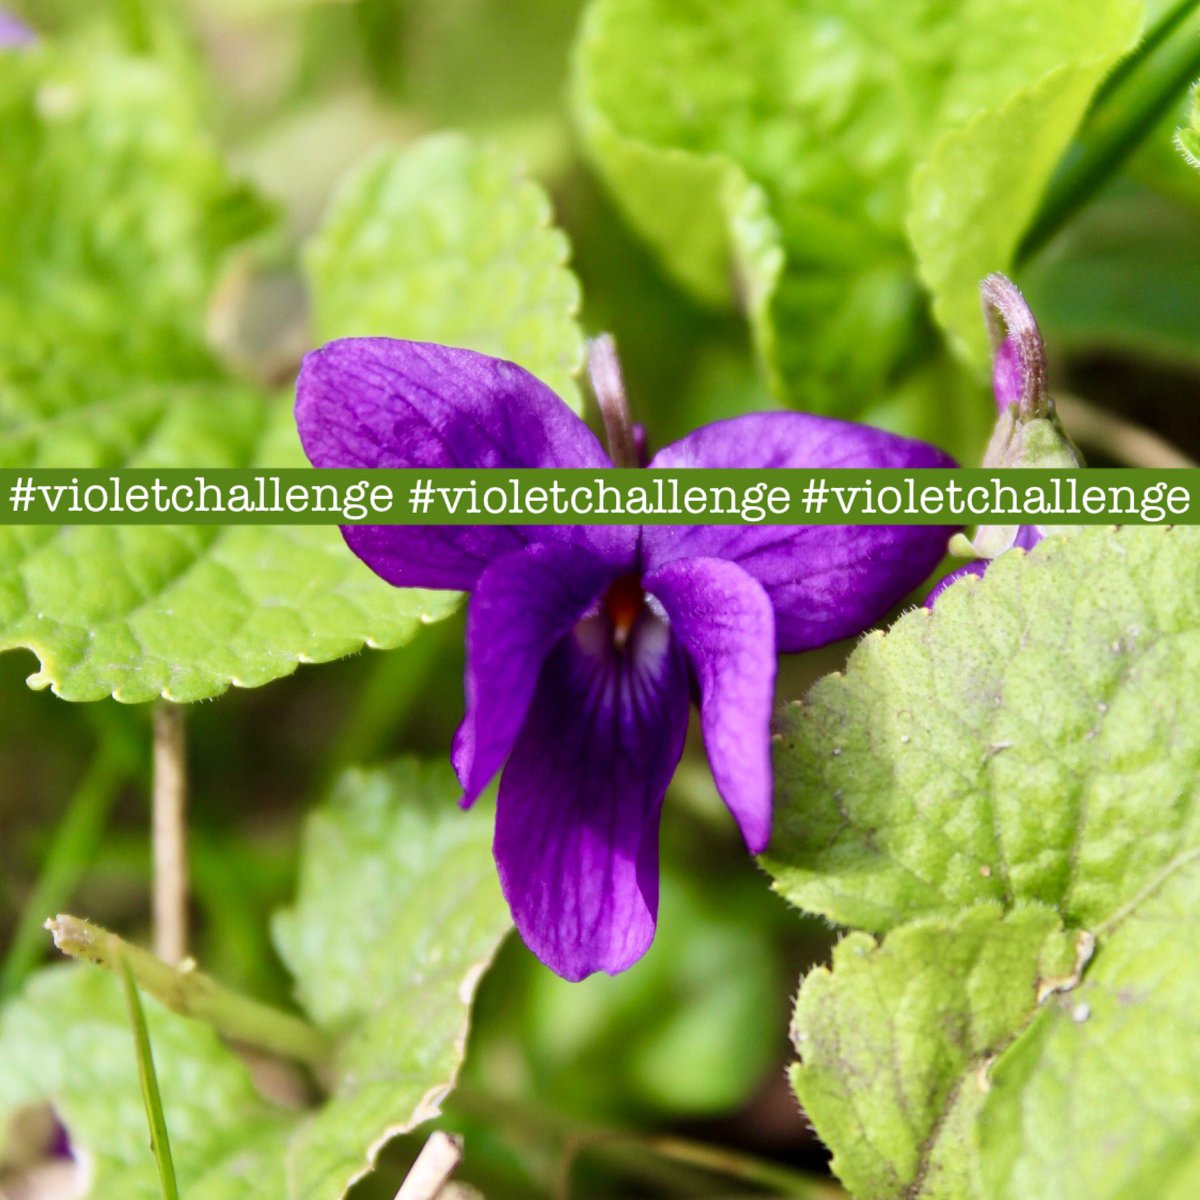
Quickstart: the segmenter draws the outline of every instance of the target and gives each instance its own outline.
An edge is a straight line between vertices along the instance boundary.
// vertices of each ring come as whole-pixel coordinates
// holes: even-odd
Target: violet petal
[[[1043,540],[1044,535],[1037,526],[1029,525],[1021,525],[1013,541],[1013,547],[1028,551],[1032,549]]]
[[[564,978],[575,981],[599,970],[618,974],[643,955],[653,938],[658,905],[658,829],[662,798],[682,752],[689,711],[687,679],[682,653],[666,625],[647,610],[640,615],[622,651],[615,648],[605,613],[586,619],[554,648],[544,666],[522,730],[502,776],[498,799],[494,849],[502,887],[521,936],[540,960]]]
[[[296,418],[303,446],[314,466],[321,468],[436,468],[607,467],[612,465],[593,433],[545,384],[515,364],[466,350],[387,338],[348,338],[330,343],[305,357],[297,385]],[[591,546],[600,554],[625,562],[631,559],[637,531],[621,527],[520,528],[504,526],[435,527],[345,526],[342,531],[351,549],[378,574],[394,585],[469,590],[490,561],[534,541],[565,541]]]
[[[774,617],[770,601],[762,586],[737,565],[720,559],[688,559],[671,562],[646,578],[645,587],[664,605],[674,634],[683,645],[699,685],[701,720],[706,748],[718,791],[735,817],[750,853],[763,853],[770,838],[772,787],[770,752],[770,727],[776,666]]]
[[[938,581],[924,600],[924,607],[933,607],[939,596],[949,587],[960,579],[969,576],[983,576],[992,560],[982,559],[974,559],[950,572]]]
[[[502,766],[520,730],[546,656],[597,600],[614,575],[604,561],[577,547],[542,542],[495,560],[481,575],[472,594],[467,619],[466,713],[455,740],[453,762],[465,792],[464,805],[473,802]]]
[[[646,527],[642,538],[648,571],[681,557],[716,557],[734,561],[764,586],[774,608],[778,651],[797,653],[864,630],[928,576],[943,556],[953,526],[814,526],[733,525],[729,526]],[[932,446],[861,425],[800,413],[764,413],[737,417],[703,427],[658,453],[649,466],[667,468],[943,468],[957,465],[949,456]]]

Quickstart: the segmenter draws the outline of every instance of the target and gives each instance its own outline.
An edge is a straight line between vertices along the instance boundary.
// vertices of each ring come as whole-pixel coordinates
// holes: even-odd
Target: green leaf
[[[844,675],[829,676],[782,716],[776,760],[777,829],[765,864],[788,900],[845,924],[881,931],[923,915],[947,916],[980,901],[1053,904],[1069,925],[1092,926],[1108,918],[1174,857],[1200,844],[1199,711],[1185,702],[1200,668],[1200,529],[1128,528],[1117,532],[1100,528],[1047,539],[1028,555],[1012,551],[995,560],[984,579],[958,581],[940,597],[935,608],[909,612],[887,634],[871,633],[851,656]]]
[[[1047,131],[1033,133],[1034,159],[1021,150],[1022,187],[1036,198],[1103,68],[1134,40],[1141,6],[1131,0],[1046,5],[1033,0],[993,3],[928,0],[900,5],[764,0],[737,5],[677,4],[670,0],[595,0],[586,20],[577,61],[577,108],[588,149],[628,215],[682,283],[710,302],[735,294],[750,317],[759,348],[783,395],[813,408],[860,409],[879,395],[929,338],[905,222],[924,233],[935,217],[929,198],[935,181],[943,188],[951,222],[979,208],[971,188],[1001,181],[1005,112],[1026,111],[1035,101],[1052,106]],[[1015,241],[1029,212],[996,195],[997,215],[987,237]],[[960,262],[936,263],[937,286],[958,288],[965,264],[998,248],[981,235]],[[924,198],[909,220],[912,175],[935,154],[938,169],[925,175]],[[957,188],[943,170],[969,153],[971,172]],[[972,290],[986,270],[971,275]]]
[[[66,526],[0,528],[0,650],[27,646],[42,662],[28,682],[70,700],[96,700],[110,695],[128,703],[163,697],[182,702],[209,698],[233,686],[255,687],[292,672],[300,662],[327,661],[369,645],[387,648],[405,643],[423,623],[448,614],[456,602],[454,595],[395,589],[378,579],[347,551],[336,529],[319,527],[231,527]],[[6,466],[296,466],[304,464],[288,405],[233,386],[147,384],[108,401],[99,400],[45,420],[24,422],[0,437],[0,463]]]
[[[460,812],[454,802],[461,793],[450,769],[406,762],[372,773],[353,772],[344,777],[327,804],[308,821],[297,906],[276,918],[275,935],[282,957],[297,978],[302,1004],[322,1026],[344,1035],[332,1098],[300,1130],[290,1150],[291,1200],[319,1200],[338,1196],[369,1168],[378,1150],[390,1138],[435,1115],[455,1079],[463,1055],[471,1001],[478,980],[510,926],[491,858],[491,816],[485,811]]]
[[[1103,5],[1069,3],[1042,7],[1046,23],[1054,22],[1058,36],[1067,38],[1061,65],[997,105],[980,112],[963,127],[943,136],[914,176],[908,228],[923,280],[934,296],[934,313],[959,347],[977,363],[987,362],[988,343],[979,316],[978,283],[988,272],[1010,270],[1020,239],[1039,207],[1045,189],[1088,106],[1096,88],[1113,64],[1135,44],[1141,26],[1142,6],[1129,0],[1111,0]]]
[[[805,978],[797,1003],[792,1035],[802,1061],[792,1071],[793,1086],[810,1119],[834,1152],[833,1169],[854,1195],[875,1200],[894,1197],[975,1200],[998,1193],[982,1191],[977,1174],[978,1118],[986,1098],[992,1062],[1034,1016],[1046,991],[1073,979],[1080,956],[1079,939],[1063,931],[1056,913],[1044,907],[1021,907],[1006,916],[998,906],[979,905],[951,921],[925,920],[896,930],[880,945],[864,933],[852,933],[834,948],[832,969],[816,969]]]
[[[1061,930],[1055,910],[1021,905],[1004,916],[996,906],[977,906],[948,921],[930,917],[892,930],[879,948],[866,934],[852,934],[835,949],[833,971],[816,970],[803,982],[793,1032],[802,1061],[792,1074],[797,1093],[820,1134],[834,1150],[834,1168],[855,1195],[866,1197],[943,1197],[964,1200],[1122,1200],[1149,1196],[1186,1200],[1200,1182],[1197,1009],[1200,987],[1194,913],[1200,898],[1200,846],[1170,860],[1092,932]]]
[[[301,1112],[280,1110],[260,1099],[245,1070],[206,1024],[167,1012],[147,996],[146,1013],[181,1195],[206,1200],[278,1197],[288,1200],[342,1200],[354,1181],[366,1175],[385,1142],[436,1115],[461,1066],[475,987],[511,925],[490,853],[492,817],[480,808],[464,814],[455,803],[462,793],[449,767],[402,761],[384,769],[346,774],[307,824],[296,905],[276,918],[275,937],[309,1015],[337,1045],[332,1065],[320,1075],[329,1096],[318,1107]],[[15,1111],[41,1101],[53,1104],[76,1145],[96,1157],[96,1178],[86,1195],[159,1200],[154,1161],[148,1146],[134,1044],[117,978],[90,967],[44,971],[32,979],[25,993],[0,1012],[0,1134]],[[263,1010],[195,974],[196,994],[170,987],[171,968],[151,969],[126,947],[134,971],[179,1002],[250,1038]],[[71,918],[59,918],[57,932],[72,954],[89,955],[112,969],[117,939]]]
[[[0,214],[10,251],[0,263],[0,462],[13,466],[112,467],[295,466],[303,463],[288,405],[228,380],[203,343],[205,317],[221,262],[262,217],[262,204],[232,182],[199,122],[188,93],[151,60],[45,47],[12,60],[0,86]],[[334,529],[194,527],[5,527],[0,534],[0,649],[27,647],[42,661],[30,682],[72,700],[204,699],[234,686],[257,686],[291,672],[299,662],[329,660],[369,646],[393,647],[454,607],[455,598],[390,588],[352,557]]]
[[[997,558],[984,578],[955,583],[931,610],[909,613],[886,635],[872,635],[852,654],[844,676],[826,678],[784,719],[777,761],[781,823],[769,864],[780,890],[795,902],[846,923],[891,930],[879,950],[866,935],[854,934],[836,952],[834,970],[806,980],[797,1012],[798,1092],[851,1189],[861,1196],[1080,1197],[1191,1196],[1200,1177],[1200,1106],[1193,1084],[1200,1061],[1189,1041],[1200,990],[1192,915],[1199,896],[1200,716],[1188,702],[1200,664],[1200,530],[1092,528]],[[1059,947],[1049,967],[1032,931],[1036,925]],[[1076,949],[1075,967],[1063,972],[1064,937]],[[1024,951],[1014,939],[1018,924],[1031,930]]]
[[[1200,1183],[1200,1101],[1195,1082],[1200,1073],[1200,974],[1200,943],[1195,916],[1200,900],[1200,848],[1194,847],[1172,861],[1100,929],[1096,958],[1078,989],[1055,997],[996,1067],[979,1123],[984,1194],[997,1200],[1098,1200],[1151,1196],[1179,1200],[1195,1196]]]
[[[183,89],[150,60],[44,49],[13,60],[19,66],[0,90],[0,214],[14,252],[0,266],[0,463],[45,466],[289,466],[303,463],[287,406],[229,382],[203,343],[205,316],[221,262],[230,247],[252,230],[262,208],[229,180]],[[31,683],[73,700],[203,699],[235,686],[257,686],[289,673],[302,661],[324,661],[370,646],[394,647],[457,605],[456,597],[390,588],[354,558],[331,528],[64,528],[0,529],[0,649],[28,647],[42,662]],[[316,308],[325,333],[393,333],[476,346],[520,360],[579,406],[572,374],[581,359],[577,284],[563,265],[567,243],[549,224],[549,202],[499,151],[478,151],[461,139],[436,139],[396,158],[383,157],[351,183],[311,253]]]
[[[79,380],[92,362],[100,373],[135,370],[140,378],[212,373],[203,335],[208,302],[217,274],[231,247],[263,228],[269,213],[259,197],[231,178],[194,110],[194,95],[165,68],[149,58],[126,56],[89,44],[63,47],[41,46],[20,55],[7,55],[0,87],[0,226],[6,230],[6,251],[0,260],[0,428],[15,400],[9,393],[13,373],[52,364]]]
[[[23,994],[0,1012],[0,1130],[21,1107],[49,1102],[69,1130],[73,1149],[89,1162],[89,1196],[120,1197],[124,1200],[161,1200],[158,1178],[148,1139],[133,1038],[119,980],[114,976],[87,967],[58,967],[36,974]],[[145,1010],[181,1194],[201,1200],[246,1200],[287,1195],[281,1148],[296,1117],[262,1100],[243,1065],[205,1025],[172,1015],[148,998]]]
[[[496,147],[479,147],[463,137],[438,134],[399,152],[384,151],[350,176],[340,188],[326,222],[309,247],[307,259],[320,341],[345,336],[382,335],[457,345],[513,360],[537,375],[578,411],[581,401],[575,378],[583,357],[582,335],[574,317],[580,301],[578,283],[565,265],[569,250],[564,234],[552,227],[550,202],[517,161]]]

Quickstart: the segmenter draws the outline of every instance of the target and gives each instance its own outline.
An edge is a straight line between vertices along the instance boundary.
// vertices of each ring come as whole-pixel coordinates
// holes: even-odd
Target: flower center
[[[605,594],[604,605],[612,625],[614,641],[618,648],[624,646],[644,606],[645,598],[639,575],[629,574],[616,579]]]

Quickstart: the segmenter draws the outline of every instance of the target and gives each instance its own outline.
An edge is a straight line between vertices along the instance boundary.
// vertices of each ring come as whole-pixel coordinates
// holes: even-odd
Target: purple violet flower
[[[4,9],[0,9],[0,49],[11,47],[19,47],[31,44],[36,40],[36,36],[32,30],[16,17]]]
[[[466,712],[451,755],[469,806],[502,769],[493,846],[502,887],[521,936],[543,963],[568,980],[622,971],[644,954],[653,938],[658,900],[658,830],[662,799],[682,753],[693,693],[715,782],[751,853],[765,850],[771,830],[770,724],[777,652],[801,652],[862,631],[926,578],[943,555],[951,529],[926,527],[738,526],[350,527],[342,528],[348,545],[376,573],[396,586],[464,590],[471,594],[467,617]],[[462,349],[375,337],[337,340],[306,356],[298,381],[296,420],[312,464],[325,468],[605,468],[614,465],[594,434],[544,383],[512,363]],[[929,445],[850,423],[791,411],[740,416],[704,427],[657,453],[650,468],[947,467],[954,462]],[[623,401],[611,403],[616,356],[599,355],[593,369],[609,439],[622,466],[636,462],[637,446]]]

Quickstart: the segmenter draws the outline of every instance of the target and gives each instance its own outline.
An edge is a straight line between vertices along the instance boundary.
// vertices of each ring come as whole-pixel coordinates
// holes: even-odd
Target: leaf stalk
[[[191,960],[176,966],[79,917],[61,914],[45,922],[59,950],[74,958],[87,961],[118,974],[127,966],[138,986],[173,1012],[205,1022],[225,1036],[277,1056],[319,1066],[329,1061],[333,1047],[324,1034],[301,1018],[235,992],[199,971]]]

